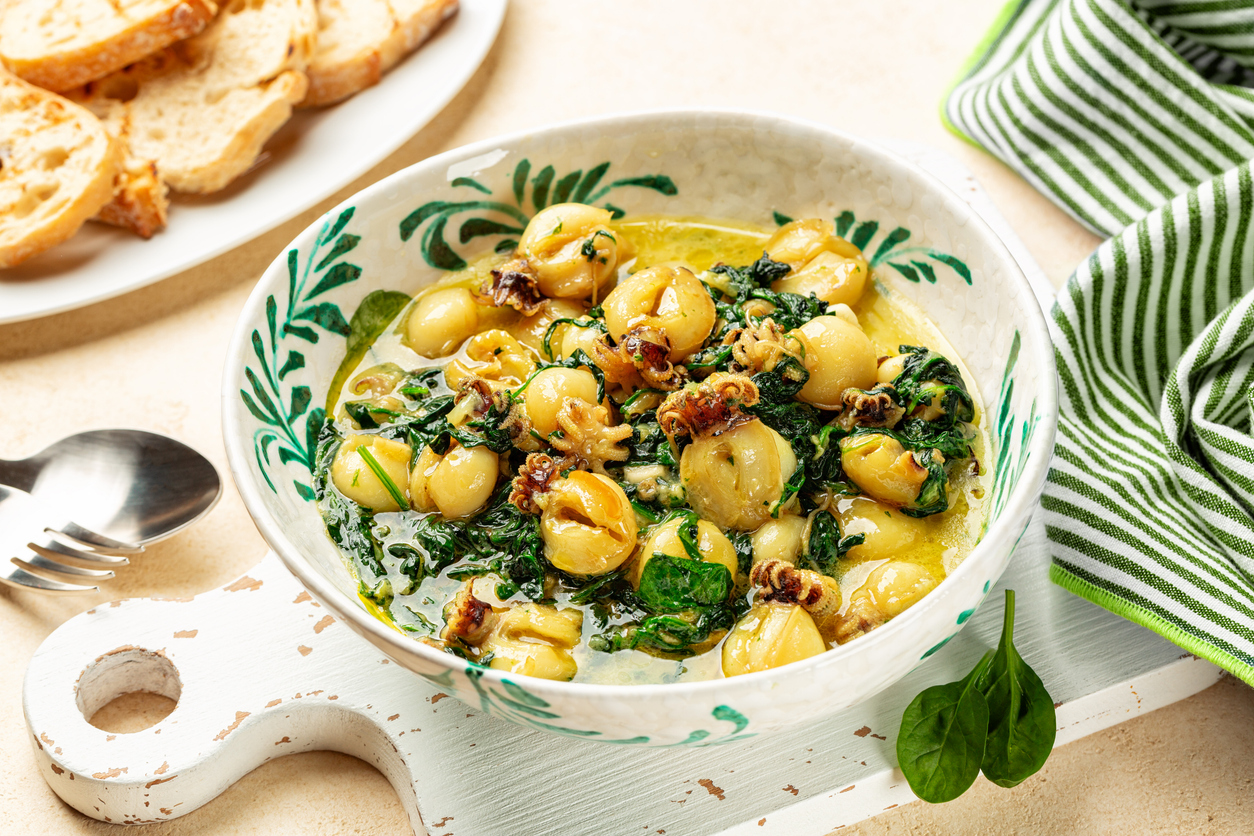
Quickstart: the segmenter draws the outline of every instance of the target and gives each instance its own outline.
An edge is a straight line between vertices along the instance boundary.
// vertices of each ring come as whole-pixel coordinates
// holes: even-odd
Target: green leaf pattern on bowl
[[[554,722],[561,719],[560,715],[548,710],[551,704],[510,679],[503,679],[498,683],[484,678],[485,668],[469,663],[462,671],[479,699],[479,710],[532,728],[584,739],[593,739],[597,742],[624,745],[648,745],[651,739],[647,736],[618,739],[605,738],[600,731],[573,728]],[[743,733],[750,720],[741,713],[727,705],[718,705],[711,714],[714,721],[733,724],[731,729],[717,732],[702,729],[692,730],[685,740],[667,746],[672,747],[721,744],[754,737],[755,733]],[[429,678],[433,683],[455,690],[453,670]]]
[[[613,191],[627,187],[648,188],[670,197],[679,193],[671,177],[659,174],[616,179],[601,185],[612,164],[607,161],[592,167],[585,173],[582,169],[572,171],[557,179],[555,166],[547,165],[532,177],[532,163],[524,157],[516,166],[510,178],[510,188],[505,200],[432,201],[421,206],[400,222],[401,241],[407,241],[425,227],[420,240],[422,253],[428,265],[443,270],[458,270],[466,267],[467,261],[446,239],[447,226],[455,217],[469,213],[479,213],[462,221],[457,234],[458,244],[463,247],[476,238],[487,236],[502,236],[495,246],[498,251],[512,251],[517,244],[517,236],[521,236],[531,216],[548,206],[570,202],[595,205]],[[490,196],[496,193],[472,177],[457,177],[451,185],[469,188]],[[601,204],[616,219],[624,214],[622,209],[607,201]]]
[[[250,390],[239,390],[246,408],[262,424],[253,431],[254,455],[270,490],[278,492],[271,470],[277,457],[279,467],[295,463],[304,469],[303,478],[292,479],[296,492],[307,501],[314,499],[307,474],[311,474],[317,437],[326,415],[321,407],[310,409],[313,394],[307,385],[284,385],[288,375],[303,369],[307,363],[298,341],[314,344],[320,340],[319,330],[346,338],[351,329],[339,306],[329,301],[313,301],[327,292],[360,278],[361,268],[342,259],[360,243],[360,236],[342,232],[354,215],[354,207],[347,208],[334,219],[326,219],[312,249],[302,261],[296,247],[287,252],[288,292],[280,319],[278,301],[272,293],[266,300],[267,329],[264,336],[255,328],[250,337],[257,365],[244,368]]]

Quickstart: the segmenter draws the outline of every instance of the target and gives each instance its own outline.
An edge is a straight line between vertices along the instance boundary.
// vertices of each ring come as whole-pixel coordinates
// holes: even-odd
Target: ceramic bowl
[[[1050,460],[1057,413],[1053,354],[1043,316],[1028,283],[1005,247],[962,199],[919,168],[867,141],[801,120],[745,112],[677,111],[599,118],[488,140],[427,159],[356,194],[302,232],[266,271],[242,312],[228,354],[224,380],[224,432],[233,476],[267,543],[321,603],[390,658],[484,712],[535,728],[590,740],[647,745],[704,744],[732,740],[807,722],[856,704],[894,683],[954,636],[1002,574],[1037,502]],[[960,354],[984,399],[996,470],[986,535],[965,562],[921,602],[877,631],[816,657],[771,671],[691,684],[620,686],[562,683],[486,670],[421,644],[368,615],[356,595],[357,585],[326,533],[310,488],[312,455],[329,383],[342,359],[355,311],[384,299],[377,291],[413,294],[448,270],[517,235],[539,207],[565,201],[588,202],[626,213],[696,214],[773,226],[789,217],[826,217],[866,253],[880,282],[920,304]]]

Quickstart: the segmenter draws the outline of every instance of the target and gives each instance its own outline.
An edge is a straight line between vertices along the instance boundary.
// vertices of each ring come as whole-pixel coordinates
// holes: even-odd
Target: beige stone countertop
[[[856,133],[931,143],[969,166],[1055,285],[1099,242],[996,160],[944,131],[936,113],[946,87],[1004,0],[839,0],[599,0],[513,0],[497,43],[466,87],[432,123],[381,164],[339,194],[247,245],[148,288],[88,308],[0,328],[0,458],[22,457],[65,435],[84,429],[125,426],[163,431],[196,446],[227,474],[219,417],[218,387],[229,334],[255,281],[288,241],[325,209],[385,175],[439,152],[494,135],[608,112],[682,106],[744,107],[793,114]],[[946,805],[910,804],[841,832],[863,834],[1254,834],[1254,691],[1227,678],[1197,696],[1060,748],[1041,772],[1012,791],[981,781],[965,797]],[[21,713],[21,684],[26,663],[46,635],[77,612],[114,597],[190,595],[225,584],[256,562],[266,549],[232,485],[227,485],[222,501],[201,524],[145,552],[93,597],[50,597],[0,587],[0,833],[113,834],[115,826],[88,819],[61,803],[36,771]],[[399,834],[407,831],[403,812],[385,778],[363,762],[335,753],[284,756],[254,771],[210,804],[177,820],[129,831],[146,834]],[[162,697],[123,697],[97,715],[97,723],[118,731],[143,727],[171,707]],[[561,831],[555,823],[537,823],[534,833]]]

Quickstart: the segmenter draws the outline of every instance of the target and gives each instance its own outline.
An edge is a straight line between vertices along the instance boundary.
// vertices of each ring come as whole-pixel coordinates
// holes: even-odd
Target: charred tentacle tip
[[[473,592],[473,582],[468,581],[444,608],[445,626],[440,635],[441,639],[447,642],[458,642],[466,645],[475,646],[482,642],[493,627],[496,618],[493,606],[476,598]]]
[[[668,396],[657,409],[657,418],[662,431],[673,441],[678,436],[696,437],[709,434],[717,435],[751,419],[741,408],[756,405],[759,399],[759,389],[747,376],[722,373],[715,373],[698,384],[690,385]]]
[[[817,572],[799,568],[782,560],[772,559],[755,564],[750,571],[750,583],[761,589],[763,600],[800,605],[810,613],[821,628],[825,621],[837,615],[841,605],[840,587],[835,579]]]
[[[526,316],[535,315],[545,304],[547,299],[540,291],[537,279],[526,259],[515,258],[499,268],[491,271],[491,280],[483,283],[476,300],[496,307],[509,306]]]
[[[854,597],[844,616],[840,617],[836,624],[834,632],[834,641],[838,644],[844,644],[877,628],[886,622],[885,616],[865,598]]]
[[[508,502],[524,513],[537,514],[541,513],[544,502],[543,497],[562,470],[561,463],[542,453],[532,453],[527,458],[524,464],[520,467],[518,475],[512,480]]]
[[[639,380],[645,387],[666,390],[676,390],[687,382],[688,376],[686,367],[674,365],[669,358],[671,347],[670,340],[663,331],[655,328],[641,327],[630,330],[616,345],[612,344],[609,334],[602,334],[592,342],[593,361],[605,372],[607,379],[619,384],[636,385]]]
[[[842,409],[837,420],[842,429],[850,431],[859,426],[892,428],[904,417],[905,411],[895,388],[891,383],[880,383],[870,390],[848,388],[842,395]]]

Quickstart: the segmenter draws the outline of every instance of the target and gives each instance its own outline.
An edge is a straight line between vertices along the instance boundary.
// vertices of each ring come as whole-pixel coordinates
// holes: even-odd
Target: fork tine
[[[62,526],[60,530],[48,529],[54,533],[65,536],[100,549],[106,549],[118,553],[133,554],[142,552],[144,546],[137,544],[113,539],[83,527],[71,521]]]
[[[63,583],[38,576],[28,572],[15,565],[11,564],[7,568],[0,565],[0,583],[20,589],[30,588],[46,592],[59,593],[81,593],[98,591],[98,587],[92,587]]]
[[[99,570],[58,563],[32,551],[30,554],[13,558],[12,561],[18,566],[25,569],[58,573],[94,581],[106,580],[114,577],[114,572],[107,570]]]
[[[108,566],[115,567],[127,565],[129,561],[125,556],[116,556],[100,552],[81,550],[65,544],[46,534],[41,540],[32,541],[28,545],[38,553],[58,561],[63,561],[77,565],[86,563],[85,569],[94,566]]]

